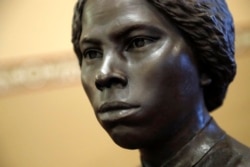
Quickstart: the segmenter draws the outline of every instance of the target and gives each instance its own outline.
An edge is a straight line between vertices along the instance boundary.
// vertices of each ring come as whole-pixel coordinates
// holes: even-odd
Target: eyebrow
[[[101,43],[101,41],[100,40],[86,37],[84,39],[80,41],[81,44],[86,43],[96,45],[100,45]]]
[[[131,25],[127,25],[123,28],[115,32],[111,33],[111,39],[115,41],[119,40],[119,39],[123,38],[124,35],[128,35],[135,31],[144,30],[155,33],[162,33],[162,30],[159,28],[152,25],[140,24],[135,24]]]
[[[132,33],[132,32],[142,30],[146,30],[155,33],[162,33],[163,31],[159,28],[152,25],[140,24],[135,24],[131,25],[126,25],[122,28],[121,29],[111,33],[110,36],[111,40],[116,41],[118,41],[124,38],[124,35],[127,36]],[[82,44],[88,44],[97,45],[101,45],[102,43],[101,41],[95,38],[84,37],[80,42]]]

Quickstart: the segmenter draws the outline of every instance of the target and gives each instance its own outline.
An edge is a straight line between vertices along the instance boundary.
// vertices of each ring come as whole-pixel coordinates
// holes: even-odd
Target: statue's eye
[[[155,39],[146,37],[135,37],[137,38],[133,38],[129,43],[129,44],[126,49],[128,51],[133,49],[137,49],[142,48],[155,41]]]
[[[102,56],[102,52],[100,50],[96,49],[88,49],[84,51],[83,56],[85,59],[92,59],[101,58]]]

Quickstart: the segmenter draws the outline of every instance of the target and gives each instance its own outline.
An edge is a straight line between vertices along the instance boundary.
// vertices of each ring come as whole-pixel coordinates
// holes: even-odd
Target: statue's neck
[[[141,161],[143,165],[143,167],[161,167],[164,163],[170,159],[189,142],[193,138],[204,128],[211,118],[208,112],[206,111],[202,111],[194,113],[184,120],[180,126],[167,140],[168,141],[162,141],[158,143],[154,144],[149,147],[140,149]]]

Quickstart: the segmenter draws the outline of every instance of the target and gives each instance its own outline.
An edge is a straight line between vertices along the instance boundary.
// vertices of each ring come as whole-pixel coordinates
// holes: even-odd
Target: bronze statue
[[[208,113],[222,105],[229,84],[233,79],[236,72],[236,65],[234,57],[234,27],[232,17],[224,0],[79,0],[76,5],[73,22],[73,35],[72,40],[75,52],[78,58],[81,69],[81,78],[83,86],[95,112],[97,119],[116,144],[127,149],[140,149],[142,167],[223,167],[250,166],[250,150],[226,134],[215,122]]]

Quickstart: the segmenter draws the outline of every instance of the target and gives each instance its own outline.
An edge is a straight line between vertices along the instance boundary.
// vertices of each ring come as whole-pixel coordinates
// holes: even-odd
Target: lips
[[[100,120],[103,121],[114,121],[122,119],[132,115],[138,112],[138,111],[140,107],[139,105],[136,105],[123,102],[108,102],[101,105],[101,107],[99,109],[97,114]]]

